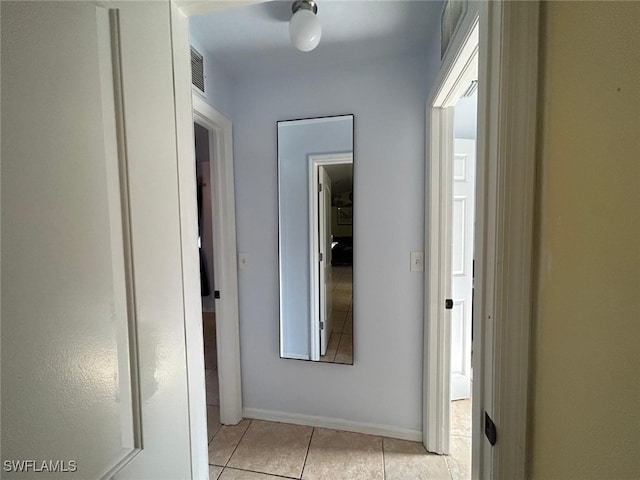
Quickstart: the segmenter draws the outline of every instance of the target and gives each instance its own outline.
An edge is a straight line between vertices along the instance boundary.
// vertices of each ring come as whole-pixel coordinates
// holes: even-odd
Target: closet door
[[[177,179],[174,100],[169,2],[3,1],[1,7],[2,161],[1,168],[2,296],[1,393],[3,478],[60,478],[75,478],[188,479],[191,475]]]

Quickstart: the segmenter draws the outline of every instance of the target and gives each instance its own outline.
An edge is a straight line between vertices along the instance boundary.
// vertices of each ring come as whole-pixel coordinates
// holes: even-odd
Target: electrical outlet
[[[410,272],[420,272],[424,271],[424,252],[410,252]]]

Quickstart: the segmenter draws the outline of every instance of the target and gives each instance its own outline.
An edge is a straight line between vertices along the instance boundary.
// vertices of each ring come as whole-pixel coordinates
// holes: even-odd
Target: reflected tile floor
[[[210,406],[208,410],[215,433],[209,432],[210,442],[209,446],[210,480],[276,480],[280,479],[325,480],[463,480],[470,479],[470,422],[471,400],[452,402],[451,412],[452,418],[451,455],[443,456],[427,453],[421,443],[335,430],[247,419],[234,426],[218,425],[218,406]]]
[[[332,292],[331,296],[332,302],[330,324],[332,325],[326,353],[320,357],[320,362],[334,363],[353,364],[353,316],[352,305],[353,301],[352,274],[352,266],[332,266]]]

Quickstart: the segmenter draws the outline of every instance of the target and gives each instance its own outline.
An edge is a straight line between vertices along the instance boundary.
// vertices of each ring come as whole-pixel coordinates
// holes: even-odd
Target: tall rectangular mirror
[[[285,358],[347,364],[353,364],[353,173],[353,115],[336,116],[284,121],[277,123],[278,145],[279,243],[280,302],[280,357]]]

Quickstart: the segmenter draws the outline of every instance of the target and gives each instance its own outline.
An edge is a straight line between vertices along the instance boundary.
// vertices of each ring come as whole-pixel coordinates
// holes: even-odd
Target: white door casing
[[[428,212],[426,238],[428,238],[429,263],[426,280],[427,284],[425,339],[424,361],[425,365],[423,442],[430,452],[449,454],[451,366],[451,316],[451,310],[445,308],[445,299],[452,299],[452,243],[454,152],[453,107],[469,84],[471,80],[477,78],[478,36],[478,21],[477,16],[470,23],[463,38],[454,37],[450,43],[456,53],[455,58],[450,58],[446,67],[441,72],[431,99],[427,106],[427,113],[431,119],[431,154],[428,204],[426,208]]]
[[[215,142],[210,142],[211,173],[214,257],[214,283],[222,298],[215,300],[220,404],[220,421],[224,424],[236,424],[242,420],[242,394],[241,381],[236,239],[232,125],[229,120],[210,106],[198,95],[192,94],[189,25],[188,16],[175,4],[185,2],[171,2],[175,93],[177,146],[178,150],[178,178],[183,260],[182,280],[184,287],[190,418],[193,478],[208,478],[206,391],[204,377],[204,356],[200,285],[200,266],[197,248],[197,204],[196,200],[194,136],[193,125],[194,119],[215,135]],[[243,1],[231,2],[194,2],[201,6],[212,10],[241,5]]]
[[[197,213],[193,132],[193,121],[197,121],[215,135],[215,142],[210,142],[210,156],[214,161],[211,167],[214,257],[214,282],[221,295],[215,306],[220,404],[220,421],[224,424],[236,424],[242,420],[242,401],[237,266],[232,124],[229,120],[192,92],[189,21],[188,14],[197,14],[190,8],[194,6],[202,13],[215,10],[240,6],[246,3],[240,0],[232,2],[172,2],[172,37],[173,45],[177,143],[178,149],[178,182],[179,186],[183,268],[182,276],[185,292],[185,316],[187,351],[193,478],[208,478],[206,391],[204,379],[204,360],[200,286],[200,268],[197,247]]]
[[[70,478],[192,478],[183,297],[177,181],[173,67],[171,55],[170,3],[164,2],[2,2],[2,301],[2,460],[36,459],[76,463],[77,470],[64,476]]]
[[[453,308],[451,312],[451,373],[450,396],[452,401],[471,397],[471,360],[472,314],[474,217],[475,205],[475,140],[455,138],[454,143],[453,174],[452,242],[452,263],[451,268]]]
[[[223,424],[237,424],[242,418],[239,323],[237,275],[237,258],[235,218],[235,205],[233,180],[232,124],[228,119],[207,104],[198,95],[193,95],[193,119],[208,129],[210,137],[209,145],[212,164],[210,181],[212,188],[211,205],[213,230],[214,256],[214,263],[217,267],[214,271],[214,283],[221,296],[216,301],[216,329],[220,399],[220,419]],[[199,266],[195,274],[199,277]],[[184,181],[189,181],[187,176]]]
[[[479,24],[478,101],[478,119],[476,188],[475,283],[473,343],[472,478],[527,478],[527,424],[532,280],[531,276],[535,178],[539,18],[539,1],[524,2],[470,2],[449,44],[427,110],[432,121],[427,166],[431,165],[429,202],[440,202],[442,194],[438,184],[441,178],[437,168],[443,153],[441,126],[448,123],[446,105],[438,95],[455,92],[450,80],[459,78],[463,66],[457,61],[464,57],[470,36]],[[423,438],[428,450],[441,452],[448,437],[442,419],[449,403],[442,380],[443,355],[439,349],[443,342],[442,316],[436,310],[439,306],[437,274],[427,276],[427,295],[425,306],[425,340]],[[427,202],[425,238],[430,242],[440,242],[442,225]],[[493,419],[497,432],[497,442],[492,446],[484,435],[485,412]],[[430,269],[443,269],[430,258]]]
[[[331,319],[332,296],[331,241],[331,179],[323,166],[319,166],[319,184],[320,188],[318,205],[320,210],[319,215],[319,233],[318,244],[320,248],[320,256],[319,263],[320,277],[319,281],[320,289],[320,354],[325,356],[332,328]]]

